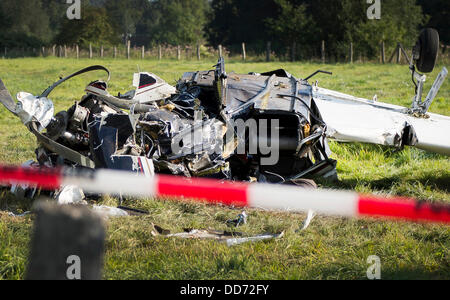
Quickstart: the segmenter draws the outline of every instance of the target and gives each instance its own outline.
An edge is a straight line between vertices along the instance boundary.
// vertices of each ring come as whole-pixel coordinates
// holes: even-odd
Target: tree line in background
[[[260,54],[266,51],[267,42],[271,42],[272,49],[279,57],[292,56],[298,59],[320,56],[322,40],[327,44],[327,55],[337,60],[348,54],[348,44],[352,44],[355,52],[369,58],[374,57],[379,53],[380,42],[384,41],[388,45],[396,45],[398,41],[408,47],[413,45],[421,27],[428,26],[436,28],[440,33],[443,43],[450,44],[450,26],[449,22],[450,0],[382,0],[381,20],[368,20],[367,15],[368,4],[366,0],[104,0],[82,0],[81,20],[70,20],[65,16],[69,5],[66,0],[30,0],[24,1],[0,0],[0,47],[37,47],[53,45],[72,45],[77,44],[82,47],[125,44],[130,40],[132,45],[150,47],[162,44],[171,45],[193,45],[200,43],[213,46],[224,45],[233,53],[240,53],[242,41],[246,43],[249,54]]]

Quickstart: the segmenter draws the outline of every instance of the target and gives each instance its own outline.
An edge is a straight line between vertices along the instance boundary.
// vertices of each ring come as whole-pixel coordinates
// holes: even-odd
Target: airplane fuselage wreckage
[[[0,79],[0,100],[7,109],[18,117],[37,138],[39,146],[36,150],[37,162],[28,162],[28,166],[63,167],[79,169],[100,169],[123,170],[146,175],[165,174],[235,181],[313,185],[308,179],[336,177],[336,161],[330,158],[331,153],[327,143],[328,138],[343,142],[358,142],[378,144],[400,148],[409,146],[450,156],[450,117],[427,113],[448,73],[446,67],[440,73],[427,97],[422,99],[425,76],[416,72],[431,72],[435,65],[439,38],[434,30],[425,29],[414,49],[410,66],[416,91],[412,106],[407,108],[356,97],[325,89],[309,82],[319,71],[305,79],[298,79],[284,70],[262,73],[238,74],[226,72],[224,59],[220,58],[214,70],[185,73],[174,88],[153,73],[141,72],[134,75],[134,90],[113,97],[108,91],[109,70],[101,66],[89,67],[58,81],[38,96],[22,92],[17,95],[18,102],[14,101]],[[77,75],[103,69],[108,75],[108,81],[93,81],[85,89],[86,95],[67,110],[54,114],[54,106],[49,97],[56,87]],[[33,194],[22,189],[22,193]]]

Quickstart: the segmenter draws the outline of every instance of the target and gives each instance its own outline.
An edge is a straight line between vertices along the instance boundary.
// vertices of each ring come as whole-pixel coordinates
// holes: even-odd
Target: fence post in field
[[[351,41],[350,45],[349,54],[349,60],[350,64],[353,64],[353,57],[354,53],[353,52],[353,44]]]
[[[199,41],[197,44],[197,60],[199,60],[200,62],[201,58],[201,46]]]
[[[179,44],[177,47],[177,60],[180,61],[181,59],[181,47]]]
[[[162,46],[160,45],[158,45],[158,60],[162,60]]]
[[[223,57],[223,50],[222,45],[219,45],[218,48],[219,54],[219,58],[222,57]]]
[[[397,53],[398,48],[398,44],[397,46],[393,52],[389,60],[389,63],[392,63],[394,57]]]
[[[67,46],[65,44],[64,47],[64,57],[67,58],[68,56],[67,50]]]
[[[141,58],[144,59],[145,59],[145,46],[142,46],[141,49]]]
[[[245,43],[242,43],[242,56],[244,63],[246,60],[246,47]]]
[[[408,64],[412,64],[411,63],[410,59],[403,46],[400,42],[399,45],[399,47],[405,58]]]
[[[118,47],[114,46],[113,53],[113,58],[116,59],[117,57],[117,48]]]
[[[105,230],[100,217],[85,207],[62,206],[47,204],[38,204],[36,218],[34,222],[34,228],[31,240],[31,249],[26,272],[26,280],[101,280],[103,266],[105,242]]]
[[[89,44],[89,59],[92,59],[93,57],[93,55],[92,44]]]
[[[45,57],[45,49],[44,45],[41,49],[42,53],[42,57]]]
[[[322,40],[321,49],[321,56],[322,64],[325,64],[326,60],[325,55],[325,42],[326,41]]]
[[[131,43],[131,42],[129,39],[127,42],[127,59],[130,59]]]
[[[104,56],[104,48],[102,44],[101,46],[100,53],[100,57],[103,58]]]
[[[271,42],[269,41],[268,43],[267,41],[266,57],[266,61],[269,62],[271,61]]]
[[[52,48],[52,56],[56,56],[56,45],[53,45]]]
[[[381,43],[381,63],[384,64],[385,64],[386,60],[385,62],[385,43],[383,40]]]
[[[398,65],[401,61],[402,54],[401,50],[400,43],[398,43],[397,48],[397,63]]]
[[[291,54],[291,61],[294,62],[295,62],[296,58],[296,42],[294,41],[292,45]]]
[[[74,47],[76,47],[76,59],[79,59],[80,57],[79,45],[78,44]]]

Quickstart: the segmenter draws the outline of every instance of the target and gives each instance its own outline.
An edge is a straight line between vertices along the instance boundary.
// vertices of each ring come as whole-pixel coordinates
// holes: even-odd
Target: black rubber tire
[[[423,73],[428,73],[432,72],[436,64],[439,47],[439,36],[438,32],[434,29],[430,28],[426,28],[421,32],[418,43],[420,47],[420,57],[416,62],[416,66],[419,71]]]

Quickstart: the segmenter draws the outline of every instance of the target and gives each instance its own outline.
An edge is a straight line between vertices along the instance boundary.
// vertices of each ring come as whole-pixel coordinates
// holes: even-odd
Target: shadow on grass
[[[417,178],[410,178],[406,179],[400,175],[396,175],[389,177],[381,179],[376,180],[364,179],[346,179],[333,182],[320,180],[316,180],[325,188],[342,189],[349,189],[354,190],[358,185],[362,185],[369,186],[374,189],[379,190],[388,190],[395,186],[400,184],[413,186],[416,185],[420,185],[424,187],[428,187],[448,193],[450,193],[450,174],[446,174],[442,176],[438,176],[435,174],[430,172]]]
[[[404,268],[396,270],[392,269],[382,270],[382,279],[387,280],[447,280],[450,278],[450,274],[449,270],[445,271],[446,270],[430,271],[423,267],[418,266],[411,268]]]
[[[447,266],[442,266],[442,268],[438,270],[430,270],[422,266],[398,267],[388,267],[381,265],[381,280],[448,280],[450,277],[450,272]],[[343,279],[344,280],[368,280],[365,270],[361,270],[361,276],[355,274],[355,270],[351,270],[341,266],[338,265],[334,266],[330,266],[326,268],[321,267],[317,274],[321,274],[320,277],[327,280]],[[314,270],[312,274],[316,274]]]

